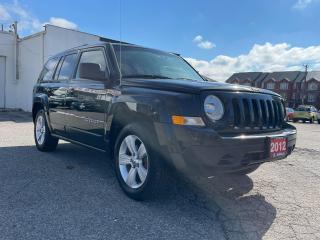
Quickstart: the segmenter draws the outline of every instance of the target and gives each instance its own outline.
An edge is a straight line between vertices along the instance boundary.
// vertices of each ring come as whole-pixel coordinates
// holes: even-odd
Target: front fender
[[[168,91],[134,87],[126,87],[122,87],[117,96],[113,96],[106,113],[105,135],[105,139],[108,143],[116,138],[118,133],[122,127],[133,122],[141,122],[148,123],[155,128],[157,123],[172,124],[172,115],[191,116],[201,116],[200,96],[196,94],[191,94],[179,92]]]
[[[109,117],[113,117],[116,113],[119,113],[119,107],[122,111],[126,111],[129,113],[141,116],[151,121],[163,123],[171,123],[172,115],[193,116],[201,116],[201,107],[200,96],[196,94],[192,94],[151,89],[132,87],[127,87],[122,90],[120,95],[114,97],[109,107],[107,115],[108,117],[107,122],[110,121]]]

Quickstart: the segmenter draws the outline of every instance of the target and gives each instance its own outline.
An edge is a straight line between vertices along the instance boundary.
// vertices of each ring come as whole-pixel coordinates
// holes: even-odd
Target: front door
[[[108,71],[106,56],[104,48],[100,47],[82,51],[80,57],[75,76],[70,82],[67,97],[66,95],[67,103],[69,100],[69,105],[67,117],[67,131],[68,135],[71,139],[100,149],[104,149],[104,132],[106,117],[106,109],[108,108],[111,98],[107,93],[106,82]]]

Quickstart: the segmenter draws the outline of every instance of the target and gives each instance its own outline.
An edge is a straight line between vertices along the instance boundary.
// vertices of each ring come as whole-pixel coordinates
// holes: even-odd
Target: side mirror
[[[79,77],[83,79],[87,79],[100,81],[104,81],[106,80],[105,71],[101,71],[100,69],[100,65],[99,64],[91,63],[80,63],[79,68]]]

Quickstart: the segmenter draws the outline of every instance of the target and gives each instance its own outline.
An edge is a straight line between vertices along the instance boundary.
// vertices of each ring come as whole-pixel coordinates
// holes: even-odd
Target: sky
[[[194,1],[196,0],[164,0],[160,1],[136,0],[107,0],[75,1],[57,0],[53,1],[1,0],[0,5],[0,21],[6,29],[14,20],[18,21],[19,33],[22,37],[43,30],[43,25],[47,23],[112,38],[166,51],[179,53],[201,73],[216,80],[225,81],[233,72],[256,71],[274,71],[303,70],[303,65],[308,64],[312,70],[320,70],[320,0],[225,0],[221,1],[209,0]]]

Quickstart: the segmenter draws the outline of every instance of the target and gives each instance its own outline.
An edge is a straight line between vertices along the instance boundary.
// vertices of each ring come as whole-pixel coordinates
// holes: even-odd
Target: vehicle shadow
[[[11,121],[15,122],[16,123],[25,123],[32,122],[32,117],[31,113],[21,111],[3,112],[0,111],[0,122]]]
[[[222,225],[228,239],[261,239],[270,228],[276,216],[277,212],[275,207],[265,199],[265,196],[261,195],[258,191],[253,189],[254,183],[250,177],[246,175],[239,176],[233,175],[224,175],[208,180],[199,180],[194,183],[195,186],[203,191],[203,194],[207,196],[210,205],[210,201],[219,206],[219,211],[218,218]]]
[[[27,180],[37,182],[37,188],[28,190],[30,195],[39,191],[43,200],[50,197],[49,208],[58,204],[50,194],[57,188],[62,188],[56,195],[69,200],[67,207],[73,200],[77,204],[82,204],[77,195],[83,196],[88,191],[94,199],[87,207],[93,211],[96,207],[100,212],[94,217],[99,218],[105,217],[101,208],[105,204],[106,208],[112,209],[112,213],[116,212],[117,219],[133,226],[143,218],[147,222],[153,223],[152,228],[147,224],[141,224],[142,231],[161,231],[162,238],[191,239],[197,237],[201,239],[261,239],[268,230],[276,216],[276,210],[259,192],[253,193],[253,180],[247,176],[238,176],[228,175],[215,177],[211,179],[197,178],[188,178],[172,170],[167,171],[167,176],[164,187],[155,198],[140,203],[127,198],[118,186],[111,162],[105,154],[66,143],[61,143],[56,151],[51,153],[42,153],[37,151],[34,146],[21,146],[0,148],[0,163],[2,167],[0,171],[0,201],[14,206],[20,202],[13,203],[8,201],[12,192],[20,192],[25,188]],[[90,223],[98,231],[102,221],[94,219]],[[122,215],[130,210],[134,221]],[[134,227],[126,231],[136,231]],[[166,229],[174,228],[174,233]],[[121,228],[114,233],[120,234]],[[161,224],[161,229],[159,230],[157,224]],[[2,196],[9,197],[1,200]],[[84,211],[80,207],[77,211]],[[46,213],[41,211],[40,216]],[[53,187],[48,183],[53,182]],[[29,202],[24,199],[24,203]],[[87,226],[82,226],[85,230]],[[31,198],[35,201],[39,200]]]
[[[277,212],[275,207],[265,199],[265,197],[258,192],[253,190],[253,181],[248,175],[239,175],[227,174],[214,177],[210,179],[197,177],[188,177],[172,172],[170,174],[170,182],[176,187],[162,197],[162,201],[170,201],[170,196],[179,194],[181,197],[189,200],[191,204],[197,205],[203,209],[207,209],[210,213],[216,217],[220,224],[226,239],[261,239],[270,228],[276,216]]]

